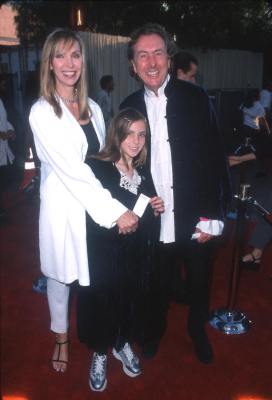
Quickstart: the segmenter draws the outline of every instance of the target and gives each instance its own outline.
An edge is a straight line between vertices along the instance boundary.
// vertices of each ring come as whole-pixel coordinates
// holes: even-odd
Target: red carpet
[[[2,400],[84,400],[94,398],[117,400],[173,400],[272,400],[272,279],[268,277],[272,274],[272,245],[265,251],[261,272],[243,271],[238,294],[236,308],[241,309],[254,322],[248,334],[227,336],[209,326],[208,331],[215,353],[215,361],[209,365],[203,365],[194,356],[191,343],[186,333],[185,324],[187,308],[174,303],[170,309],[168,329],[158,354],[152,361],[141,361],[145,372],[139,377],[132,379],[124,375],[119,362],[110,356],[108,371],[108,386],[104,393],[95,393],[90,391],[87,380],[90,357],[85,347],[77,341],[75,325],[75,306],[72,307],[71,330],[71,347],[69,368],[65,374],[56,374],[50,366],[50,359],[53,348],[54,337],[49,331],[49,318],[46,297],[32,291],[32,283],[40,275],[39,268],[37,233],[37,223],[38,207],[37,202],[29,202],[22,193],[7,194],[6,203],[11,220],[9,224],[1,226],[1,362]],[[231,247],[228,240],[221,245],[215,260],[211,305],[216,308],[226,305],[229,273],[231,260]]]

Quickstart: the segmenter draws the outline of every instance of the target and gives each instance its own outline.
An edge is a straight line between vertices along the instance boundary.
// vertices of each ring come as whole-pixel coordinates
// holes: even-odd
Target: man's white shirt
[[[174,208],[173,185],[172,160],[168,134],[166,111],[167,98],[163,92],[169,80],[169,76],[164,83],[159,89],[157,97],[154,92],[146,88],[145,89],[145,100],[151,133],[151,172],[154,184],[158,195],[164,200],[165,206],[165,211],[161,216],[161,224],[160,241],[167,243],[175,242]]]
[[[165,207],[165,211],[161,216],[161,220],[160,241],[167,243],[175,242],[174,200],[173,189],[173,182],[172,161],[171,150],[169,140],[166,113],[167,98],[164,93],[165,88],[170,78],[169,75],[158,91],[158,96],[152,91],[145,87],[144,99],[146,104],[147,114],[149,122],[151,134],[151,173],[157,194],[164,200]],[[201,221],[195,226],[205,232],[214,235],[221,235],[224,225],[222,221],[216,220],[209,220],[207,221]]]

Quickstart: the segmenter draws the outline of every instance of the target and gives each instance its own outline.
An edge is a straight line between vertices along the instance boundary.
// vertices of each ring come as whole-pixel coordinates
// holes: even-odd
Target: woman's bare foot
[[[56,334],[56,341],[52,359],[52,364],[54,369],[58,372],[65,372],[67,368],[67,365],[69,356],[68,351],[69,353],[69,347],[68,334],[66,333],[62,333],[60,334]]]

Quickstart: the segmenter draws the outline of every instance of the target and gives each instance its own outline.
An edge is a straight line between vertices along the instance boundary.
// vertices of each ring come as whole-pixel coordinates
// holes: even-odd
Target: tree
[[[48,31],[57,26],[71,26],[71,16],[72,8],[79,6],[84,9],[85,19],[84,29],[94,32],[128,36],[132,30],[146,22],[156,22],[164,25],[169,32],[174,35],[179,45],[183,47],[224,48],[240,49],[258,51],[267,51],[272,41],[272,0],[201,1],[197,0],[189,1],[148,1],[144,2],[126,1],[87,1],[83,2],[69,1],[15,1],[11,2],[17,9],[19,13],[17,20],[18,31],[22,44],[43,42]]]
[[[223,48],[227,48],[251,50],[262,50],[268,46],[272,38],[271,7],[271,2],[263,0],[241,0],[237,1],[179,1],[165,2],[166,10],[166,23],[170,29],[175,30],[178,42],[186,47]]]
[[[21,44],[25,47],[29,45],[42,45],[47,34],[52,28],[60,26],[69,26],[70,7],[69,2],[59,1],[41,1],[43,0],[31,1],[11,1],[10,3],[18,12],[18,16],[14,19],[17,25],[17,29]]]

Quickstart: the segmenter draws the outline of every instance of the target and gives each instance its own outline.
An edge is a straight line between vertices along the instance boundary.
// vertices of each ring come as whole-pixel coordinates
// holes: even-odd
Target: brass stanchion
[[[254,199],[248,196],[248,193],[250,186],[249,184],[240,184],[240,194],[234,197],[238,199],[237,216],[234,239],[234,245],[232,263],[232,268],[230,278],[227,307],[219,309],[214,312],[210,321],[210,325],[226,334],[242,334],[248,332],[249,329],[252,323],[243,312],[234,309],[239,281],[241,252],[244,229],[245,212],[248,204],[252,205],[265,219],[268,223],[272,224],[272,214],[263,207]]]
[[[246,333],[249,329],[252,322],[248,319],[244,313],[238,310],[234,309],[236,298],[240,274],[240,269],[241,247],[243,238],[245,214],[247,201],[252,198],[247,196],[250,185],[246,184],[240,184],[240,191],[239,195],[235,195],[238,201],[237,212],[237,216],[235,230],[232,263],[232,267],[230,276],[227,307],[214,311],[210,320],[210,325],[226,334],[239,334]]]
[[[247,182],[248,181],[246,165],[242,163],[240,167],[240,179],[239,194],[234,196],[238,201],[236,223],[234,233],[234,241],[232,259],[232,266],[230,274],[227,306],[214,311],[210,320],[210,325],[226,334],[242,334],[248,332],[249,329],[252,323],[243,312],[235,309],[235,305],[239,283],[240,273],[240,269],[241,251],[244,231],[245,217],[247,206],[249,204],[255,207],[260,214],[265,218],[267,222],[272,224],[272,214],[263,208],[258,202],[248,195],[250,186]],[[245,142],[238,147],[234,154],[239,155],[255,152],[255,148],[251,144],[251,138],[245,138]]]

